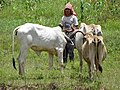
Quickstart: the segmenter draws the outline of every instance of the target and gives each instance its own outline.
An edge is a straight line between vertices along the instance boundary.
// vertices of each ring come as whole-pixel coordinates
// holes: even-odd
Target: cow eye
[[[97,36],[102,36],[102,34],[103,33],[99,32],[98,31]]]
[[[95,29],[93,32],[93,35],[95,35]]]

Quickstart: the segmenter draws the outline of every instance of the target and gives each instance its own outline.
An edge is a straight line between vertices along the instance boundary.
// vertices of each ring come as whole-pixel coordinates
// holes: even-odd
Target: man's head
[[[73,13],[71,9],[67,8],[65,8],[64,11],[64,15],[67,17],[71,16]]]
[[[73,8],[70,2],[69,2],[65,5],[64,14],[64,15],[68,17],[68,16],[73,15],[77,16],[76,15],[76,13],[75,13]]]

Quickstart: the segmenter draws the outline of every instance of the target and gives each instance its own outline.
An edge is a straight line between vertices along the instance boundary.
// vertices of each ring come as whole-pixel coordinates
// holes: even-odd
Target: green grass
[[[75,60],[74,64],[69,62],[68,62],[67,66],[64,70],[64,74],[61,74],[59,70],[59,66],[57,57],[54,58],[54,63],[53,70],[48,70],[48,57],[47,53],[43,52],[41,56],[39,57],[31,50],[29,50],[26,61],[25,70],[26,71],[25,76],[22,77],[18,75],[18,70],[17,71],[13,68],[12,63],[12,32],[14,29],[16,27],[27,22],[37,23],[48,26],[57,26],[59,23],[63,14],[63,9],[66,2],[66,0],[37,0],[41,2],[37,2],[36,4],[35,0],[30,1],[34,4],[27,5],[27,0],[23,1],[24,0],[16,0],[8,6],[5,6],[0,12],[0,90],[4,88],[8,90],[20,89],[39,90],[120,90],[120,69],[119,71],[120,65],[120,19],[116,20],[114,17],[106,20],[106,22],[105,23],[103,19],[97,23],[97,22],[89,18],[88,21],[84,20],[85,23],[96,23],[101,25],[102,27],[103,35],[105,44],[107,48],[108,53],[107,57],[103,63],[103,73],[97,78],[93,81],[88,80],[87,78],[88,74],[88,70],[86,62],[84,62],[84,65],[82,75],[79,71],[79,62],[78,57],[77,50],[75,50]],[[76,13],[78,14],[79,24],[81,23],[80,18],[80,2],[79,4],[77,0],[69,0],[73,5],[75,8]],[[17,57],[19,53],[19,45],[17,40],[15,37],[15,58],[18,58]],[[16,63],[17,69],[18,69],[18,64],[16,59]],[[107,16],[109,14],[107,13],[103,13]]]

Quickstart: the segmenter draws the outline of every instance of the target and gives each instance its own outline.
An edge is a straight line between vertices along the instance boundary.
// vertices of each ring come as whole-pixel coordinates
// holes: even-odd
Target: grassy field
[[[22,77],[18,75],[18,70],[16,71],[12,66],[12,30],[19,25],[26,23],[26,22],[37,23],[47,26],[53,27],[58,25],[60,21],[63,14],[63,12],[64,6],[67,1],[71,1],[77,14],[77,16],[79,20],[79,25],[81,22],[80,2],[77,1],[79,0],[11,0],[11,2],[7,2],[7,0],[3,0],[9,4],[4,4],[2,8],[0,8],[0,90],[120,90],[120,36],[120,21],[119,17],[120,15],[116,10],[115,14],[113,11],[110,15],[108,12],[103,12],[100,17],[93,18],[94,14],[93,10],[91,10],[91,17],[90,14],[86,11],[88,10],[87,6],[84,5],[85,8],[83,14],[84,15],[83,22],[87,23],[88,24],[93,23],[100,24],[102,27],[103,35],[105,44],[107,48],[108,53],[107,57],[103,63],[103,73],[93,81],[89,81],[87,78],[88,74],[88,69],[85,61],[84,64],[83,71],[82,75],[79,71],[79,62],[78,57],[77,50],[75,50],[75,62],[73,63],[68,62],[67,66],[64,70],[64,74],[61,74],[59,70],[58,71],[59,66],[57,61],[57,57],[54,58],[54,69],[52,70],[48,70],[48,56],[46,52],[43,52],[41,56],[39,57],[31,50],[29,50],[26,62],[25,70],[26,72],[25,76]],[[19,45],[17,40],[15,37],[15,57],[16,59],[19,53]],[[112,6],[117,8],[116,4]],[[17,69],[18,67],[18,63],[16,63]],[[98,15],[101,10],[99,10],[98,14],[94,15]],[[120,8],[118,8],[118,12],[119,12]],[[90,0],[85,0],[86,2]],[[104,0],[99,0],[102,1]]]

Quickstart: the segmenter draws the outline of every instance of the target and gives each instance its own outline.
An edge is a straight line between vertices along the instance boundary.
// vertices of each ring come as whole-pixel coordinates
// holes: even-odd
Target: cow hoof
[[[59,65],[63,68],[65,68],[65,65],[63,64]]]

